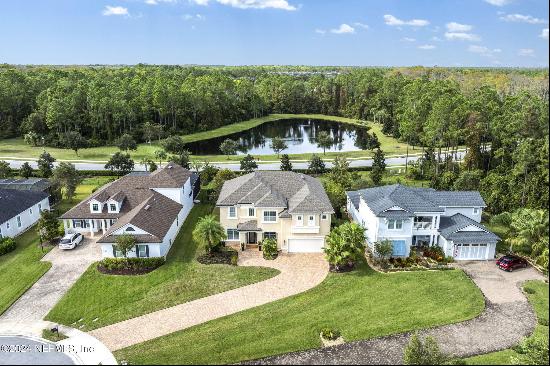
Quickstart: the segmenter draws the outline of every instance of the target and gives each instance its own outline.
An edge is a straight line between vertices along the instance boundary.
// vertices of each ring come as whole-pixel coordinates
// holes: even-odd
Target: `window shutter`
[[[113,257],[117,258],[115,257],[117,257],[116,252],[116,246],[114,245],[112,245],[113,255]]]
[[[149,245],[147,245],[145,246],[146,250],[146,257],[149,257]]]

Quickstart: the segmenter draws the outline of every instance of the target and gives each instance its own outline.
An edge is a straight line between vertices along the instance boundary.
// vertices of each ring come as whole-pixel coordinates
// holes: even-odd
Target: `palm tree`
[[[208,215],[199,219],[199,220],[193,232],[193,238],[204,246],[207,252],[210,253],[216,249],[222,240],[226,239],[226,235],[224,230],[214,215]]]
[[[548,211],[544,210],[526,209],[520,209],[509,216],[510,226],[512,232],[510,236],[506,241],[510,246],[510,250],[515,247],[518,248],[530,248],[532,256],[539,256],[544,249],[549,233],[549,218]]]

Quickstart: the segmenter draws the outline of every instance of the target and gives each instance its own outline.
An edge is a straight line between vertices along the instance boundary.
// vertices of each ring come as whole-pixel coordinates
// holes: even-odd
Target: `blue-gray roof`
[[[483,225],[461,214],[456,214],[449,217],[441,217],[440,221],[439,230],[441,234],[444,238],[457,244],[479,244],[496,243],[501,239],[489,230]],[[469,226],[476,226],[480,231],[459,231]]]
[[[473,191],[437,191],[431,188],[427,188],[409,187],[398,184],[376,187],[347,193],[352,202],[357,201],[358,207],[358,196],[362,197],[376,216],[384,216],[384,212],[396,206],[403,210],[402,215],[414,216],[412,214],[416,212],[445,212],[444,207],[486,207],[485,203],[479,192]]]
[[[10,189],[0,189],[0,224],[5,222],[37,204],[49,196],[47,192]]]

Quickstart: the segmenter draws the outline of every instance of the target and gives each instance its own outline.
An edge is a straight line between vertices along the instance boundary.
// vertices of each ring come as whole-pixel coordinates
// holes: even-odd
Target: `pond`
[[[326,131],[333,138],[333,144],[325,151],[342,152],[365,150],[373,148],[373,135],[368,132],[370,128],[324,120],[290,119],[286,120],[279,120],[265,123],[253,128],[233,134],[186,144],[187,148],[195,155],[217,155],[222,154],[219,148],[221,143],[228,138],[237,141],[240,147],[238,154],[264,155],[275,154],[270,147],[272,138],[279,137],[285,141],[288,147],[280,153],[285,154],[314,153],[323,153],[323,148],[317,146],[316,137],[320,131]]]

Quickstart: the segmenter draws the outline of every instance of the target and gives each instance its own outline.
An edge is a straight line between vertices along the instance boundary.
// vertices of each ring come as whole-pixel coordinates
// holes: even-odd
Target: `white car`
[[[81,244],[83,239],[83,235],[80,233],[74,233],[72,234],[68,234],[63,237],[60,241],[59,246],[60,249],[67,250],[74,249],[76,246]]]

